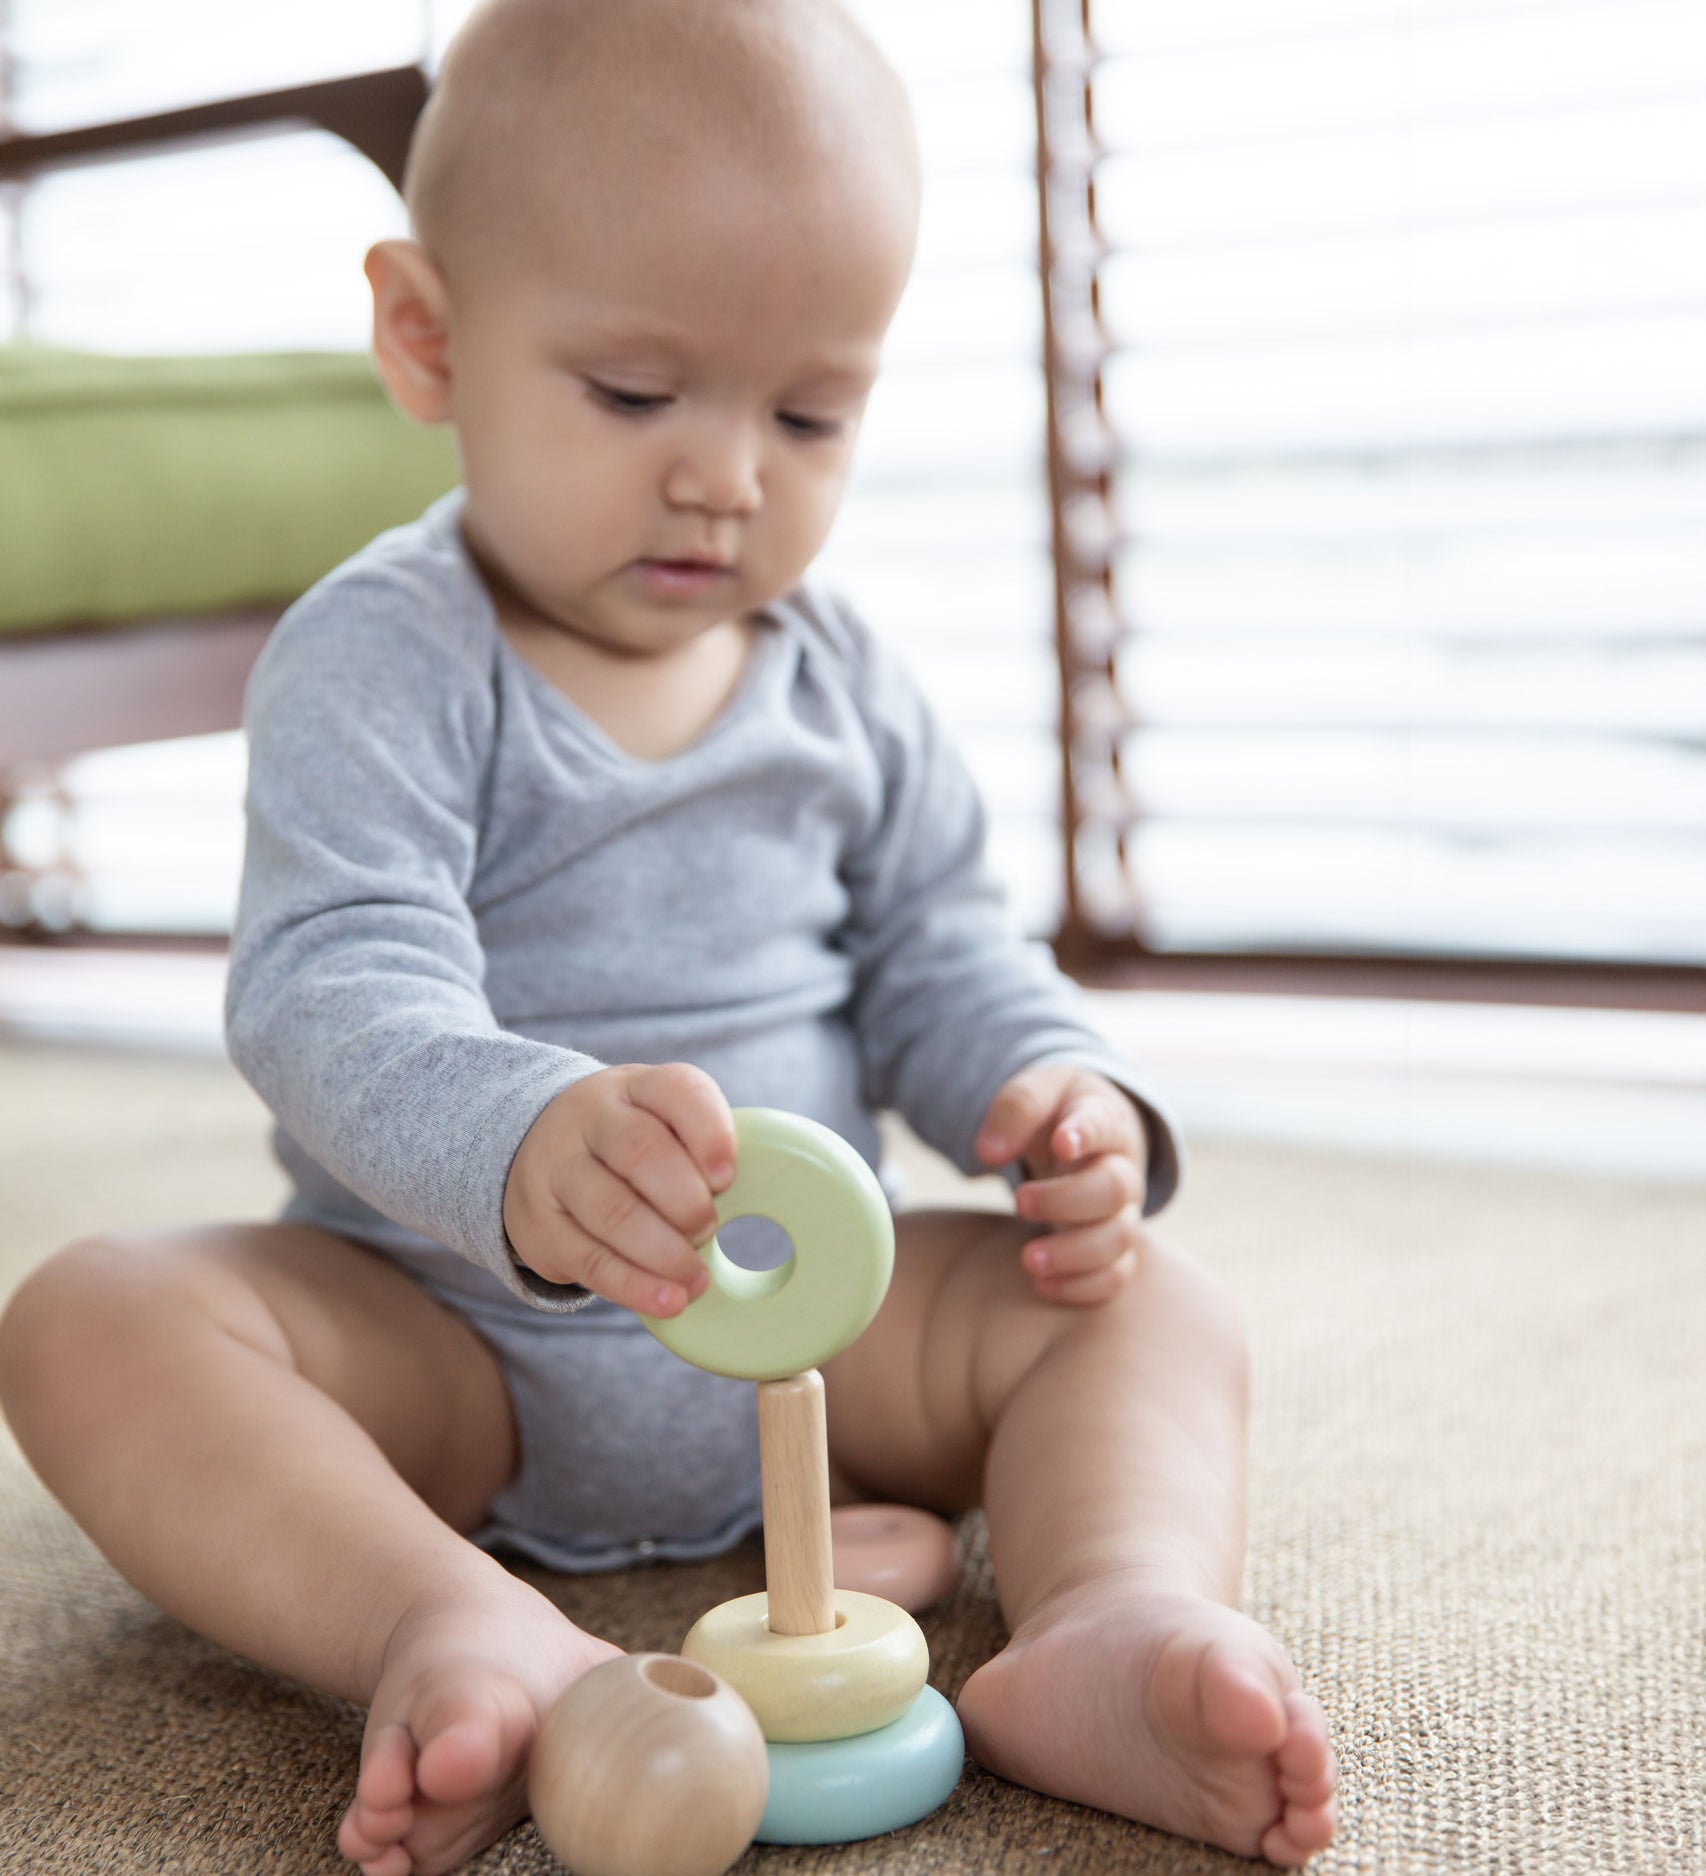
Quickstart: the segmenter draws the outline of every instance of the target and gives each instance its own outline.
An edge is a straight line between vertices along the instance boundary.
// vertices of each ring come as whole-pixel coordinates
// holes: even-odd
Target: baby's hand
[[[551,1282],[580,1284],[602,1297],[647,1316],[674,1317],[705,1289],[709,1276],[696,1250],[713,1236],[717,1222],[713,1195],[727,1188],[735,1173],[735,1126],[726,1100],[710,1077],[688,1064],[614,1066],[594,1072],[557,1095],[533,1123],[512,1163],[504,1194],[503,1221],[513,1250],[527,1267]]]
[[[1133,1100],[1099,1073],[1063,1065],[1039,1065],[1021,1071],[1004,1084],[990,1104],[975,1143],[978,1157],[993,1168],[1020,1159],[1031,1177],[1017,1188],[1015,1202],[1019,1217],[1049,1223],[1052,1234],[1030,1241],[1023,1258],[1038,1294],[1051,1301],[1079,1305],[1104,1303],[1121,1288],[1136,1262],[1146,1184],[1147,1141]]]

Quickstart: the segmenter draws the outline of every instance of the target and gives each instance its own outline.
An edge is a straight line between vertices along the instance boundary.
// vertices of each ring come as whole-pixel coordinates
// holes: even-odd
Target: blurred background
[[[912,663],[958,735],[991,805],[993,850],[1028,930],[1053,940],[1191,1131],[1706,1178],[1706,11],[1697,0],[1437,0],[1426,8],[1362,0],[851,0],[912,88],[928,167],[923,243],[825,568]],[[434,60],[467,9],[461,0],[315,0],[237,10],[208,0],[0,0],[0,136],[47,139],[0,189],[0,1032],[216,1050],[219,976],[240,861],[243,743],[234,730],[133,740],[120,724],[79,753],[40,735],[39,674],[74,652],[82,695],[146,684],[113,650],[226,609],[264,620],[291,592],[234,586],[215,601],[94,600],[50,568],[7,611],[6,580],[45,537],[40,478],[152,473],[95,429],[43,437],[72,361],[360,354],[368,327],[362,251],[404,225],[394,187],[348,140],[299,120],[156,146],[70,149],[68,132]],[[98,514],[78,519],[77,579],[104,553]]]

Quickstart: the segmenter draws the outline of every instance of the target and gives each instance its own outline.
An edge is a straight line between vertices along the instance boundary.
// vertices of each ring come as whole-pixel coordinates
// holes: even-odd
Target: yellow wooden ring
[[[858,1337],[876,1314],[892,1276],[894,1245],[893,1219],[881,1184],[857,1151],[830,1129],[800,1115],[762,1108],[735,1109],[737,1176],[716,1202],[720,1225],[749,1214],[772,1219],[791,1237],[795,1255],[777,1270],[748,1271],[730,1262],[713,1237],[700,1252],[712,1279],[704,1293],[674,1318],[640,1317],[646,1329],[681,1358],[711,1373],[754,1380],[780,1379],[822,1366]]]
[[[767,1741],[804,1742],[854,1736],[887,1725],[906,1712],[924,1686],[928,1672],[928,1647],[918,1623],[895,1604],[857,1591],[835,1591],[836,1629],[815,1635],[778,1635],[768,1628],[767,1596],[761,1592],[723,1603],[699,1619],[684,1641],[680,1652],[732,1685],[752,1709]]]

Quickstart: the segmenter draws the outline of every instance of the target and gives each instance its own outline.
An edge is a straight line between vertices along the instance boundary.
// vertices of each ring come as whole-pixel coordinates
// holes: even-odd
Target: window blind
[[[1706,959],[1706,13],[1693,0],[1404,6],[1381,0],[1203,0],[1169,8],[1118,0],[1036,0],[1050,297],[1050,387],[1068,766],[1068,935],[1082,955],[1263,954],[1510,959],[1693,966]]]
[[[987,0],[854,0],[853,8],[901,70],[914,97],[926,162],[926,205],[916,274],[892,333],[846,502],[821,568],[906,655],[952,728],[992,806],[992,852],[1031,931],[1053,930],[1060,906],[1056,718],[1037,254],[1030,26],[1023,0],[991,7]],[[294,133],[61,172],[32,185],[21,218],[33,337],[118,352],[365,346],[369,314],[359,261],[369,241],[402,230],[401,207],[371,167],[329,136]],[[351,8],[337,0],[240,13],[209,0],[156,0],[143,17],[121,0],[13,0],[17,117],[40,131],[405,61],[442,44],[467,11],[467,0],[422,9],[409,0]],[[45,796],[13,816],[12,845],[38,862],[60,852],[78,874],[84,915],[99,928],[219,931],[231,918],[240,846],[241,745],[234,737],[93,756],[68,772],[72,813]]]

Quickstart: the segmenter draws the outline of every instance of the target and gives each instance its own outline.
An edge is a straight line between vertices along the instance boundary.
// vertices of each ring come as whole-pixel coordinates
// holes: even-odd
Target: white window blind
[[[927,165],[926,208],[917,273],[894,329],[851,491],[822,565],[883,633],[902,647],[952,726],[991,803],[994,855],[1031,930],[1052,929],[1058,906],[1056,716],[1038,295],[1029,17],[1024,0],[855,1],[854,8],[902,71],[914,96]],[[30,335],[43,341],[120,352],[364,347],[369,314],[359,262],[369,241],[402,230],[401,208],[379,175],[337,140],[318,133],[258,137],[188,152],[69,169],[31,186],[21,221]],[[144,11],[118,0],[12,0],[20,127],[41,131],[408,61],[442,45],[468,6],[309,0],[290,8],[235,9],[207,0],[158,0]],[[92,756],[70,771],[71,817],[45,799],[15,814],[11,840],[25,859],[41,859],[62,843],[85,875],[91,922],[134,929],[219,930],[231,917],[240,844],[241,747],[233,737]]]
[[[1074,871],[1083,920],[1099,938],[1164,951],[1358,951],[1671,963],[1706,962],[1706,9],[1695,0],[1394,5],[1388,0],[1193,0],[1190,6],[1042,0],[1060,101],[1088,82],[1093,136],[1062,111],[1065,187],[1075,162],[1093,179],[1102,415],[1115,444],[1104,553],[1117,620],[1110,645],[1085,645],[1075,776],[1082,810]]]

